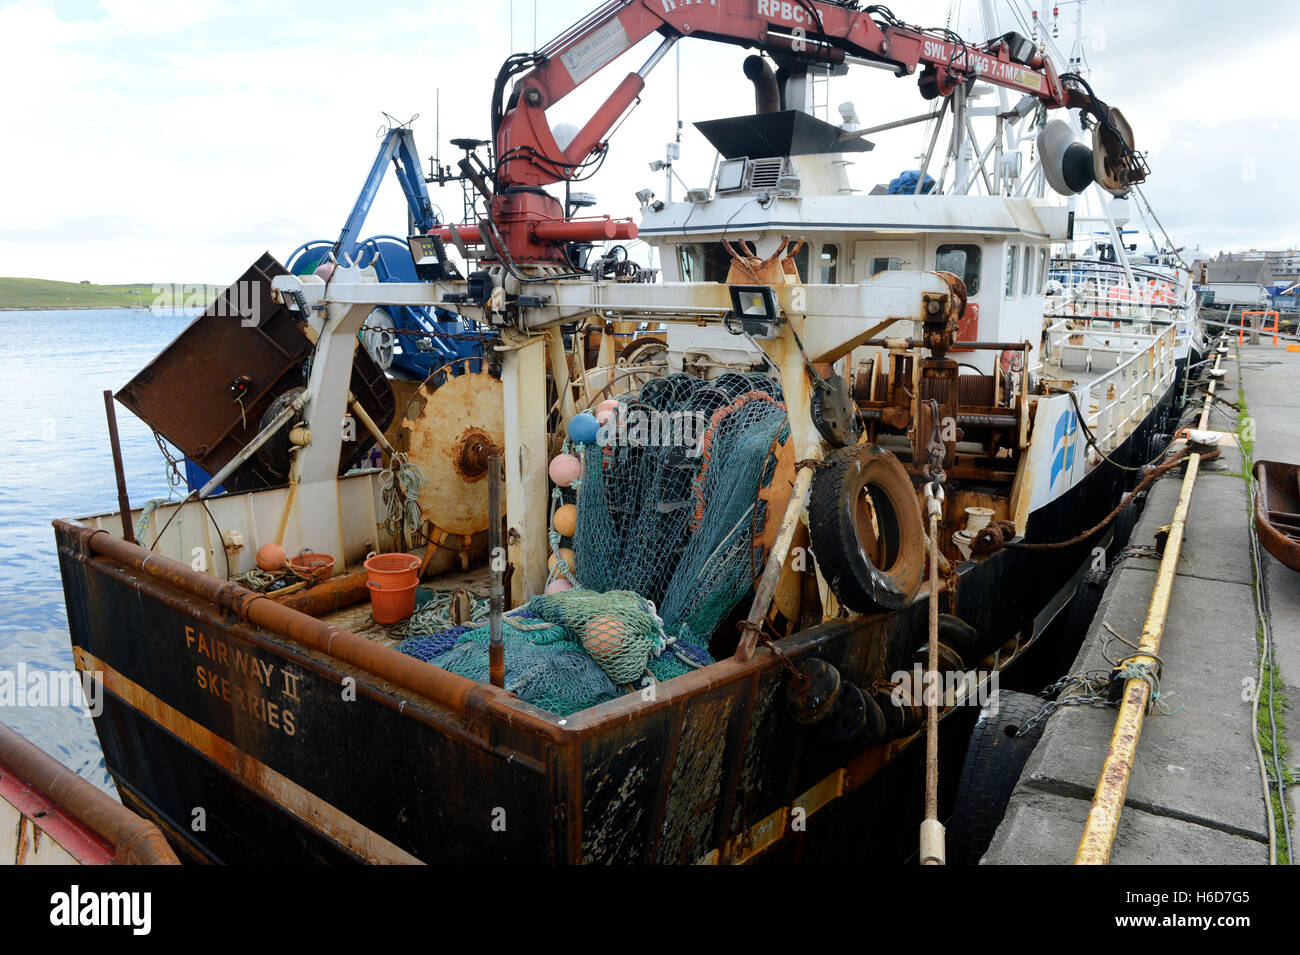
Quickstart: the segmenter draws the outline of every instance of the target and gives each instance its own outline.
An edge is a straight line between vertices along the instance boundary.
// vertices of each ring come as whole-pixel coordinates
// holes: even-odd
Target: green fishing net
[[[772,481],[778,448],[790,437],[778,384],[768,376],[728,374],[709,381],[681,374],[656,379],[637,394],[623,398],[596,443],[571,449],[584,458],[584,477],[571,489],[556,489],[554,502],[577,501],[577,531],[570,543],[551,530],[551,551],[573,547],[576,567],[561,560],[549,579],[566,578],[576,588],[538,596],[503,619],[507,689],[533,704],[564,716],[612,698],[649,680],[666,680],[712,662],[707,643],[751,587],[758,562],[753,543],[767,516],[757,492]],[[487,681],[489,629],[485,621],[466,626],[409,636],[397,649],[474,680]]]
[[[709,381],[681,374],[658,379],[620,406],[616,433],[585,449],[584,475],[577,495],[576,582],[595,592],[621,588],[638,593],[658,607],[671,645],[693,664],[706,659],[708,640],[752,585],[755,569],[754,536],[767,518],[757,491],[771,482],[778,445],[789,438],[785,410],[777,383],[766,376],[730,374]]]

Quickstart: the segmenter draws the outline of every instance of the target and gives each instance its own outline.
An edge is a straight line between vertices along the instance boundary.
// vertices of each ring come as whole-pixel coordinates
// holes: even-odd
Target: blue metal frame
[[[362,227],[383,179],[388,164],[392,162],[408,206],[412,220],[418,231],[426,232],[438,224],[426,187],[421,165],[417,156],[412,131],[404,127],[394,127],[386,134],[359,195],[332,250],[337,257],[343,254],[354,259]]]
[[[371,169],[336,241],[314,240],[303,243],[291,253],[286,265],[292,274],[311,274],[323,260],[333,256],[338,261],[349,260],[363,267],[373,266],[381,282],[420,282],[404,238],[383,234],[360,240],[361,231],[390,161],[405,196],[412,221],[419,232],[427,232],[439,223],[425,185],[422,168],[417,157],[412,130],[395,126],[385,135]],[[419,332],[423,335],[399,334],[391,368],[397,372],[422,379],[450,360],[481,355],[482,341],[454,340],[451,336],[470,331],[455,314],[436,307],[382,306],[399,332]]]

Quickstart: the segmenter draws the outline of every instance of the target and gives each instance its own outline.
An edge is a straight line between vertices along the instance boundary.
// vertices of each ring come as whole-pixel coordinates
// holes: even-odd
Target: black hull
[[[127,805],[158,822],[183,857],[211,862],[684,862],[763,858],[815,861],[844,858],[902,859],[913,849],[922,793],[914,772],[925,748],[897,742],[867,749],[838,746],[789,718],[784,700],[788,672],[766,652],[745,665],[730,659],[661,685],[655,701],[621,698],[558,722],[555,717],[438,670],[439,699],[421,696],[295,638],[252,625],[234,604],[199,599],[178,583],[159,583],[158,572],[95,555],[87,527],[58,521],[56,527],[74,651],[81,669],[96,673],[108,692],[96,726],[110,770]],[[942,605],[985,634],[988,651],[1018,638],[1023,647],[1038,638],[1067,600],[1096,540],[1058,551],[1005,550],[961,566],[955,597]],[[923,599],[898,612],[821,625],[780,641],[788,656],[819,655],[860,686],[910,665],[913,652],[925,640],[929,605]],[[1030,517],[1029,540],[1065,540],[1098,523],[1133,485],[1136,475],[1104,461],[1068,492]],[[1111,457],[1129,466],[1149,461],[1158,434],[1169,434],[1179,379],[1143,424]],[[975,708],[952,710],[941,733],[946,759],[959,760]],[[806,831],[790,831],[791,806],[806,809]]]

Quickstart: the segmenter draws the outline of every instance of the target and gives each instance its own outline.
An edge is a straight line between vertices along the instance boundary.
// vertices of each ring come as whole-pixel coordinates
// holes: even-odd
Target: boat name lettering
[[[199,688],[210,693],[238,710],[254,717],[290,737],[296,736],[297,716],[283,700],[300,702],[299,689],[300,674],[265,661],[220,639],[214,638],[188,625],[184,628],[187,647],[194,653],[225,669],[225,674],[202,663],[195,663],[194,680]],[[234,670],[246,679],[238,684],[228,678]],[[278,693],[282,699],[278,703],[268,698],[271,693]],[[258,692],[249,688],[248,678],[254,681]]]

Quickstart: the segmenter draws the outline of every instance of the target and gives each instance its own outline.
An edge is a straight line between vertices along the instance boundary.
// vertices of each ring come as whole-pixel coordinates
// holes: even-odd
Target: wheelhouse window
[[[1045,293],[1046,285],[1049,278],[1049,251],[1047,247],[1042,247],[1039,251],[1039,257],[1040,265],[1038,277],[1038,290],[1039,294]]]
[[[811,257],[809,244],[804,243],[794,257],[794,262],[799,276],[800,282],[806,282],[810,274],[810,261]]]
[[[730,266],[730,258],[721,243],[695,243],[678,245],[678,258],[682,282],[725,282]]]
[[[731,258],[722,242],[707,243],[691,243],[679,245],[677,251],[682,282],[725,282],[730,270]],[[795,256],[794,260],[801,281],[806,281],[809,274],[810,252],[806,243]],[[754,254],[752,244],[747,244],[750,254]]]
[[[825,244],[821,246],[820,259],[820,284],[836,284],[838,275],[839,248],[833,244]]]
[[[936,248],[935,270],[951,272],[961,278],[966,287],[968,295],[974,296],[979,293],[980,283],[981,249],[977,244],[942,244]]]
[[[1035,264],[1033,254],[1032,246],[1027,245],[1024,247],[1023,260],[1023,266],[1024,275],[1021,290],[1022,296],[1028,296],[1034,287],[1034,280]]]
[[[1015,297],[1016,291],[1017,259],[1018,247],[1010,244],[1007,248],[1007,263],[1005,293],[1007,298]]]

